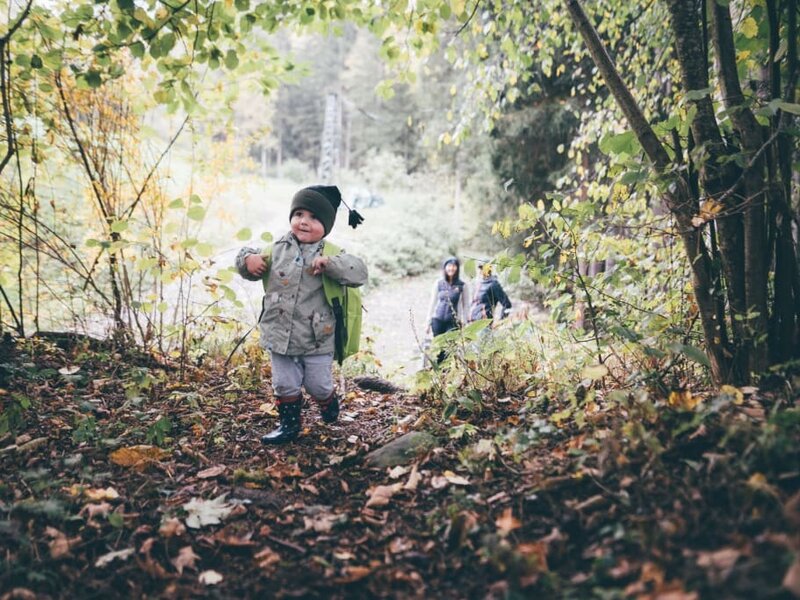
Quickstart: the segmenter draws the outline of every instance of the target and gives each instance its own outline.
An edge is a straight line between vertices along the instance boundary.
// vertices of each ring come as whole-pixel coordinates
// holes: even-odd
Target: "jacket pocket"
[[[315,340],[320,346],[332,338],[335,330],[335,324],[334,319],[331,313],[323,313],[316,311],[312,314],[311,324]]]

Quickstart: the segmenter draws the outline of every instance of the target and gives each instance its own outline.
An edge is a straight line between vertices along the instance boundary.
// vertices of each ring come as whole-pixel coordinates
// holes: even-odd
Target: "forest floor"
[[[563,407],[512,393],[489,402],[469,418],[476,435],[448,436],[458,419],[442,424],[441,407],[407,393],[366,391],[351,385],[338,424],[323,425],[313,405],[305,409],[304,431],[296,443],[277,448],[260,445],[259,438],[275,424],[275,409],[264,392],[269,380],[269,365],[226,372],[211,363],[184,371],[156,365],[146,357],[120,356],[108,351],[30,342],[4,345],[0,362],[0,424],[6,431],[0,438],[0,598],[188,597],[431,598],[790,598],[800,594],[800,422],[797,375],[759,387],[704,396],[697,405],[682,395],[683,409],[655,403],[655,414],[643,399],[587,404],[581,428],[555,418]],[[431,447],[393,467],[370,468],[370,452],[412,430],[427,431],[437,439]]]

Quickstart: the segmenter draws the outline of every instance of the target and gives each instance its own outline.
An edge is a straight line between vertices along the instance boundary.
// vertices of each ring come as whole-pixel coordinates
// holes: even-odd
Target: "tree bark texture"
[[[728,154],[715,116],[702,42],[703,37],[700,25],[700,16],[695,3],[684,0],[668,0],[670,23],[675,39],[675,48],[681,73],[682,82],[686,91],[709,91],[692,101],[698,110],[690,126],[700,153],[700,177],[705,196],[710,199],[719,198],[738,181],[739,171],[732,161],[725,160]],[[731,373],[727,380],[734,383],[741,383],[747,380],[749,358],[746,341],[747,331],[745,320],[747,309],[744,264],[744,233],[743,220],[733,195],[729,195],[723,207],[723,216],[717,218],[718,242],[723,273],[726,283],[727,298],[731,314],[732,350],[734,355]]]
[[[691,224],[691,220],[698,210],[697,202],[685,177],[670,173],[671,162],[668,154],[648,122],[617,70],[595,28],[588,18],[579,0],[565,0],[566,6],[575,25],[585,42],[592,58],[608,87],[627,119],[657,173],[666,179],[663,186],[665,203],[675,217],[680,229],[680,233],[693,275],[693,287],[706,342],[707,352],[710,358],[712,375],[715,381],[721,382],[730,380],[731,366],[727,350],[722,343],[721,325],[716,317],[715,301],[712,295],[712,269],[706,245],[700,232]],[[719,132],[715,129],[717,136],[721,142]]]
[[[748,318],[743,340],[747,347],[749,359],[747,367],[750,372],[760,373],[766,369],[768,362],[766,339],[761,341],[760,336],[767,331],[767,279],[768,265],[766,247],[766,199],[765,160],[754,158],[764,142],[764,134],[742,92],[736,64],[736,54],[729,6],[713,2],[712,17],[713,39],[723,101],[739,137],[741,148],[748,163],[744,183],[745,196],[742,201],[744,220],[744,253],[745,297]]]

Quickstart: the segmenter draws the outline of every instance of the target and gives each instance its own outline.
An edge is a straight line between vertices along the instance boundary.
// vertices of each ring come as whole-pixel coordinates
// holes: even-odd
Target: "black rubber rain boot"
[[[339,401],[337,394],[334,391],[329,398],[321,401],[317,401],[321,416],[324,422],[328,424],[332,424],[338,420],[340,410]]]
[[[278,407],[280,423],[278,427],[261,438],[262,443],[272,445],[276,445],[288,443],[295,440],[298,436],[301,429],[301,417],[302,399],[298,398],[290,402],[279,402]]]

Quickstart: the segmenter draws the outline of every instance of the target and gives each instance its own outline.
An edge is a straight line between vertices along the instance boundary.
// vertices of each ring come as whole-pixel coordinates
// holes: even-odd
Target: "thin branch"
[[[3,298],[11,313],[15,325],[14,327],[19,335],[23,335],[23,330],[22,325],[19,320],[17,316],[13,306],[2,285],[0,285],[0,294],[2,294]]]
[[[28,16],[33,4],[33,0],[28,0],[28,1],[23,11],[15,23],[11,26],[6,35],[0,37],[0,45],[6,44]]]
[[[190,117],[187,115],[174,135],[171,139],[148,173],[136,197],[128,208],[123,213],[123,218],[129,218],[141,200],[146,189],[155,172],[165,157],[169,152],[179,136],[182,132]]]
[[[62,106],[75,142],[88,179],[89,178],[92,189],[102,215],[108,225],[109,216],[101,196],[98,189],[99,183],[96,178],[89,161],[89,157],[85,149],[78,132],[64,92],[63,84],[60,73],[56,72],[54,79],[62,102]]]
[[[475,15],[480,4],[480,0],[476,0],[475,5],[470,15],[462,25],[453,35],[453,37],[456,37],[462,33],[473,19]]]

